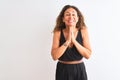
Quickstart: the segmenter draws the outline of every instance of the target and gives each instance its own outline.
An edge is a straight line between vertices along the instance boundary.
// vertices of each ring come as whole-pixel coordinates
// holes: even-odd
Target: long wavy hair
[[[57,31],[61,31],[59,30],[66,28],[65,23],[63,21],[64,13],[68,8],[72,8],[76,10],[78,17],[79,18],[77,24],[76,23],[76,28],[82,29],[80,28],[86,27],[85,23],[84,22],[84,18],[82,14],[78,8],[72,5],[67,5],[63,7],[61,11],[56,20],[56,24],[54,28],[53,32]]]

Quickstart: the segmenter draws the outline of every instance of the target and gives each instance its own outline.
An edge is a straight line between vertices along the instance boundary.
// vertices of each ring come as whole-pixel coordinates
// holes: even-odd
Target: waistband
[[[65,64],[78,64],[83,62],[82,58],[81,60],[73,61],[63,61],[59,60],[58,62]]]

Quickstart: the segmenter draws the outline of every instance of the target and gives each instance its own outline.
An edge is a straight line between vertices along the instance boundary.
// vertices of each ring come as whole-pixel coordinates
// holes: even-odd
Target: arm
[[[90,42],[89,44],[89,39],[88,35],[87,28],[83,28],[81,31],[83,41],[83,45],[79,44],[75,39],[71,39],[73,40],[73,43],[77,49],[80,54],[87,59],[89,59],[92,51],[91,52]]]
[[[60,31],[56,31],[55,33],[54,31],[53,40],[52,46],[51,53],[53,60],[56,60],[61,57],[67,48],[69,43],[68,39],[63,45],[59,46],[60,36]]]

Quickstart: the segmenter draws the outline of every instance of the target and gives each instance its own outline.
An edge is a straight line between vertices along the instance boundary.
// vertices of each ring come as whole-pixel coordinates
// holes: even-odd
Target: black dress
[[[66,64],[58,62],[57,64],[56,71],[56,75],[55,79],[58,80],[87,80],[87,75],[85,67],[84,62],[76,64]],[[80,54],[77,50],[75,46],[74,45],[70,48],[68,47],[65,52],[59,59],[59,60],[64,61],[71,61],[80,60],[84,57],[81,55]],[[61,46],[64,42],[65,44],[65,40],[66,41],[62,30],[61,29],[60,41],[60,45],[58,46]],[[82,45],[82,38],[80,30],[79,30],[77,34],[76,40]]]

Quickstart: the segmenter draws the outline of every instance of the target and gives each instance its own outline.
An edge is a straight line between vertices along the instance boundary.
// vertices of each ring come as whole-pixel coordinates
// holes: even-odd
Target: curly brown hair
[[[65,6],[64,6],[57,18],[56,20],[56,24],[54,29],[53,32],[57,31],[61,31],[59,30],[66,28],[65,23],[63,21],[64,13],[68,8],[72,8],[75,9],[79,18],[78,23],[77,21],[76,28],[82,29],[80,28],[86,27],[85,23],[84,22],[84,18],[82,14],[78,8],[72,5],[67,5]]]

